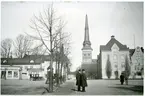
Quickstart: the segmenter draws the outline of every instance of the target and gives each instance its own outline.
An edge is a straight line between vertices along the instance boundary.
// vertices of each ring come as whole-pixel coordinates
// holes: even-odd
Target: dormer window
[[[4,60],[3,63],[7,63],[7,60]]]
[[[34,63],[34,60],[30,60],[30,63]]]

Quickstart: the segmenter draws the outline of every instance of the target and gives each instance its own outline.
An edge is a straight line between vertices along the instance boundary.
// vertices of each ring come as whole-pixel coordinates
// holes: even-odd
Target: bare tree
[[[44,55],[46,51],[46,47],[45,49],[42,43],[41,45],[35,45],[30,51],[32,55]]]
[[[5,58],[9,58],[10,56],[12,46],[12,42],[14,42],[10,39],[8,38],[1,41],[1,57]]]
[[[65,24],[62,19],[63,18],[57,17],[56,12],[53,7],[53,5],[51,5],[51,6],[47,8],[47,9],[42,12],[39,13],[39,16],[34,15],[34,17],[31,21],[32,25],[30,26],[36,33],[32,35],[28,34],[28,35],[32,37],[36,40],[40,40],[44,47],[45,45],[46,50],[49,54],[50,58],[50,66],[48,68],[50,69],[49,82],[49,92],[52,92],[53,90],[53,70],[52,66],[54,58],[54,55],[57,45],[59,45],[62,38],[63,39],[66,37],[60,38],[59,39],[59,35],[61,31],[59,30],[62,29],[65,25]],[[48,82],[48,79],[47,80]]]
[[[32,46],[32,40],[29,36],[25,36],[21,34],[19,35],[18,35],[14,43],[15,50],[14,48],[16,57],[20,58],[24,58],[23,57],[27,52],[29,52]]]

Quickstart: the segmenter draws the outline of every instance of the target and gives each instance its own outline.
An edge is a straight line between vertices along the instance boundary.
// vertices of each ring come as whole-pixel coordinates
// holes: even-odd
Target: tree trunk
[[[60,82],[62,85],[62,65],[61,63],[60,70],[60,74],[59,72],[60,76]]]
[[[59,86],[59,82],[60,72],[60,62],[58,62],[58,67],[57,71],[58,69],[57,81],[57,86]]]
[[[53,92],[53,65],[52,67],[53,61],[53,56],[52,43],[52,30],[50,26],[50,55],[51,53],[50,58],[50,71],[49,84],[49,92]]]

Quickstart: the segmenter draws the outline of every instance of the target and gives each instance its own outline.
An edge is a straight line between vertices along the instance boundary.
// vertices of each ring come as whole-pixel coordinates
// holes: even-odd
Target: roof
[[[43,61],[50,61],[50,55],[27,55],[27,54],[22,58],[29,58],[35,60],[40,59],[38,58],[42,58]]]
[[[110,51],[112,46],[115,44],[118,46],[120,51],[124,50],[128,50],[130,49],[126,47],[128,46],[122,44],[117,40],[113,37],[115,36],[111,36],[111,40],[105,45],[100,45],[100,50],[103,51],[101,50],[105,51],[103,50],[108,51]]]
[[[1,64],[4,65],[34,65],[44,63],[42,62],[46,61],[50,60],[50,56],[48,55],[26,55],[22,58],[1,58]]]

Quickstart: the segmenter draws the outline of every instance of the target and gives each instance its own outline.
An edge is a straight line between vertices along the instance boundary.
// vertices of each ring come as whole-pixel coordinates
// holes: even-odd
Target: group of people
[[[87,84],[87,78],[85,72],[85,71],[86,70],[82,69],[83,70],[79,69],[76,75],[76,84],[78,88],[77,92],[78,91],[85,92],[85,90],[86,92],[85,87],[89,86]],[[81,89],[82,87],[82,91]]]
[[[124,80],[127,86],[128,84],[128,76],[123,73],[121,73],[120,78],[121,86],[122,84],[123,86]]]

